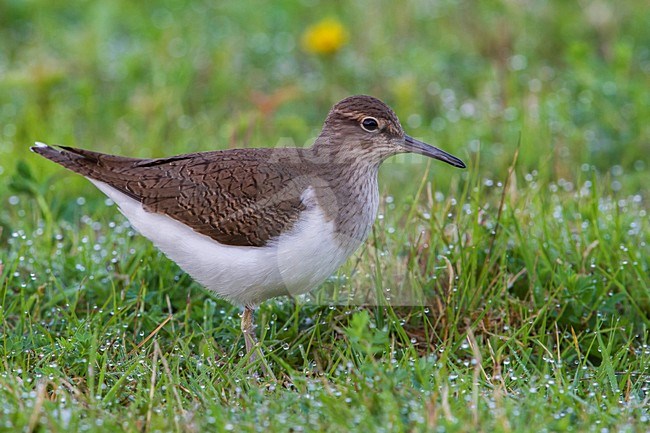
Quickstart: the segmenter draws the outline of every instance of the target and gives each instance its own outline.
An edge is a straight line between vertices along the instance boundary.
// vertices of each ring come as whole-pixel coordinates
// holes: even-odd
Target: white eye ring
[[[373,117],[368,116],[368,117],[363,118],[361,122],[360,123],[361,128],[368,132],[375,132],[379,131],[379,123],[377,119]]]

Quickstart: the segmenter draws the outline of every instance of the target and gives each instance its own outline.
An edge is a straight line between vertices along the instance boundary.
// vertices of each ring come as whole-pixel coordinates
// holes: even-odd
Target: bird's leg
[[[250,355],[250,361],[252,362],[256,359],[256,355],[253,351],[257,342],[255,335],[255,327],[253,321],[253,308],[246,306],[243,312],[241,322],[241,329],[243,333],[245,341],[247,353],[251,354]]]
[[[268,375],[274,379],[275,377],[268,367],[266,360],[255,336],[255,326],[253,322],[253,314],[254,310],[252,307],[246,306],[243,312],[241,322],[241,328],[244,338],[246,346],[247,354],[249,354],[249,363],[252,363],[256,361],[259,355],[261,362],[260,366],[263,374]]]

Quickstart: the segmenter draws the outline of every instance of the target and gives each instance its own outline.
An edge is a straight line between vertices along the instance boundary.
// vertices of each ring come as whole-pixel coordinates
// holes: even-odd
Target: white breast
[[[314,199],[314,191],[309,187],[302,196],[303,203],[310,203],[290,232],[286,233],[263,247],[248,247],[224,245],[165,215],[145,211],[141,204],[105,183],[89,179],[103,192],[114,201],[136,230],[149,239],[163,252],[196,280],[218,295],[234,303],[242,305],[255,305],[269,298],[285,294],[302,294],[316,287],[336,270],[358,247],[362,240],[343,238],[336,233],[334,221],[328,221]]]

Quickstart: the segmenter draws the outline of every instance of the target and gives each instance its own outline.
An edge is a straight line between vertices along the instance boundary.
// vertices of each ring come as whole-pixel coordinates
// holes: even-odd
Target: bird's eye
[[[378,130],[379,126],[377,119],[376,119],[372,117],[365,117],[361,122],[361,126],[365,131],[369,132],[373,132],[377,130]]]

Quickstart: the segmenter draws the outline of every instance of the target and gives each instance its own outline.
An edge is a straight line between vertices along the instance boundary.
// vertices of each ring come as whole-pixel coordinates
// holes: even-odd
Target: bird
[[[304,294],[314,289],[330,276],[355,252],[368,236],[377,214],[379,202],[378,169],[387,158],[400,153],[415,153],[439,160],[458,168],[467,167],[463,161],[447,152],[407,135],[394,111],[380,99],[365,95],[353,95],[339,101],[330,110],[319,135],[311,147],[251,148],[206,151],[152,159],[131,158],[60,145],[52,146],[36,142],[31,151],[85,177],[114,202],[136,231],[143,235],[194,279],[217,296],[243,308],[241,323],[247,353],[255,360],[254,350],[260,347],[255,336],[254,309],[268,299],[279,296]]]

